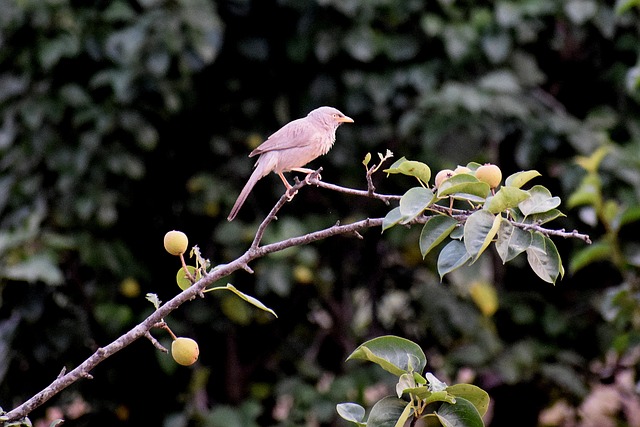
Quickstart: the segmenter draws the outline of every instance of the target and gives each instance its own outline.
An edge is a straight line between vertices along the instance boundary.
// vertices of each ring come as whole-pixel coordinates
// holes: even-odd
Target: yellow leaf
[[[494,286],[488,282],[482,281],[476,281],[471,286],[469,290],[471,298],[478,307],[485,317],[489,317],[496,313],[498,306],[498,297]]]

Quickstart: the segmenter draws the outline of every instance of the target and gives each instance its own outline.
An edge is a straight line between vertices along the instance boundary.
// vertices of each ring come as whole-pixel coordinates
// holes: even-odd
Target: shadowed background
[[[386,152],[425,162],[435,171],[471,161],[499,163],[505,176],[525,168],[541,171],[539,181],[566,202],[587,173],[573,160],[609,143],[613,148],[600,167],[597,181],[610,204],[592,196],[582,209],[560,206],[567,215],[556,225],[589,233],[597,245],[575,269],[568,269],[585,243],[555,240],[569,273],[555,288],[538,280],[522,259],[503,267],[494,253],[439,282],[432,257],[422,260],[417,242],[420,228],[367,231],[363,240],[339,237],[263,259],[251,266],[257,274],[237,273],[228,280],[278,312],[277,321],[229,295],[212,294],[186,305],[166,319],[176,334],[196,338],[202,353],[194,368],[179,367],[142,340],[97,367],[93,379],[75,384],[32,414],[33,422],[62,412],[71,426],[338,426],[334,404],[348,400],[371,404],[391,385],[379,369],[343,360],[364,340],[390,332],[417,341],[426,351],[429,369],[448,381],[471,381],[489,391],[495,404],[489,425],[560,425],[580,408],[589,418],[632,425],[640,410],[635,389],[638,333],[637,274],[638,257],[637,226],[640,175],[638,98],[638,8],[634,1],[558,0],[480,2],[355,0],[142,0],[138,1],[0,0],[0,381],[0,407],[9,410],[51,382],[64,366],[72,367],[134,325],[153,309],[143,296],[152,291],[165,301],[179,291],[174,278],[180,264],[161,247],[165,231],[181,229],[213,264],[227,262],[247,249],[257,225],[284,190],[273,173],[257,184],[234,223],[224,220],[253,167],[248,153],[279,127],[319,106],[333,105],[356,121],[339,129],[334,149],[308,167],[323,167],[323,180],[345,186],[366,188],[362,159],[368,153]],[[390,209],[381,203],[307,187],[283,210],[265,238],[270,242],[342,221],[384,215]],[[401,194],[413,184],[409,177],[373,177],[380,192]],[[166,333],[154,334],[167,345]]]

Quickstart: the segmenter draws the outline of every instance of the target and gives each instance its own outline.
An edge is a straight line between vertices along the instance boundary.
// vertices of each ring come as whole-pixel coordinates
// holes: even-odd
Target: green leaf
[[[490,396],[486,391],[472,384],[457,384],[447,387],[446,391],[457,398],[463,398],[470,402],[478,411],[481,416],[485,415],[488,409],[490,401]]]
[[[496,216],[485,210],[479,210],[470,215],[467,219],[464,226],[464,244],[467,252],[472,258],[477,259],[488,246],[497,233],[500,225],[501,220],[501,216]]]
[[[534,170],[529,170],[527,171],[523,171],[515,173],[506,178],[505,182],[505,186],[509,187],[520,188],[526,183],[532,179],[542,175],[538,171]]]
[[[467,400],[461,397],[462,398],[456,398],[456,404],[444,403],[442,404],[436,414],[441,423],[446,427],[484,427],[484,423],[480,414],[474,405]]]
[[[598,169],[603,160],[612,150],[612,145],[601,145],[587,157],[588,156],[580,156],[576,157],[575,162],[583,168],[590,174],[597,174]]]
[[[396,160],[388,169],[382,170],[388,174],[395,174],[400,173],[398,169],[401,164],[407,161],[409,161],[404,156]]]
[[[598,207],[602,204],[601,188],[602,184],[600,177],[594,173],[592,174],[588,174],[584,177],[576,190],[572,193],[567,201],[567,205],[570,209],[578,206],[587,205]]]
[[[413,176],[417,178],[425,184],[428,184],[431,176],[431,171],[428,165],[421,162],[415,161],[407,161],[402,163],[398,169],[402,173],[409,176]]]
[[[640,206],[631,206],[624,210],[620,218],[620,226],[622,226],[640,220]]]
[[[523,230],[514,226],[507,220],[503,218],[498,231],[498,235],[495,246],[503,264],[510,261],[523,252],[530,246],[532,239],[532,232]]]
[[[535,273],[544,281],[554,284],[558,276],[562,271],[561,259],[555,245],[552,240],[540,233],[536,232],[533,236],[532,244],[526,251],[529,264]]]
[[[185,272],[184,267],[181,267],[178,271],[176,275],[176,281],[181,290],[185,290],[192,285],[191,281],[189,280]],[[201,276],[201,272],[193,266],[187,265],[187,270],[196,281],[200,280]]]
[[[370,152],[368,152],[363,160],[362,164],[366,167],[367,167],[370,161],[372,156]]]
[[[396,427],[398,420],[402,417],[405,410],[408,405],[407,401],[391,396],[387,396],[376,403],[372,408],[366,423],[367,427]]]
[[[434,215],[427,220],[421,232],[419,243],[423,258],[435,247],[439,244],[451,233],[458,223],[458,221],[450,217],[443,215]]]
[[[612,254],[612,249],[611,244],[607,241],[603,240],[587,246],[577,251],[572,257],[569,265],[569,269],[573,274],[591,263],[610,259]]]
[[[277,314],[271,309],[266,306],[261,302],[259,300],[240,291],[234,286],[228,283],[225,287],[216,287],[207,289],[206,291],[224,290],[228,290],[234,293],[244,300],[257,307],[262,310],[270,313],[277,318]]]
[[[561,202],[560,197],[553,197],[548,189],[537,184],[528,191],[531,195],[531,197],[518,204],[518,206],[522,213],[526,216],[533,214],[546,212],[559,206]]]
[[[387,213],[387,214],[383,220],[382,229],[383,232],[388,229],[396,225],[406,218],[401,214],[399,207],[396,207]]]
[[[447,388],[447,384],[446,383],[439,380],[433,373],[429,372],[426,373],[426,378],[429,384],[428,383],[428,388],[433,392],[443,391]]]
[[[423,404],[427,404],[440,401],[443,402],[455,403],[455,396],[451,394],[446,391],[441,391],[433,392],[428,389],[428,387],[422,386],[421,387],[409,388],[405,389],[404,392],[412,395],[422,400]]]
[[[488,211],[495,214],[502,212],[509,209],[517,207],[517,205],[531,196],[528,192],[513,187],[503,186],[496,192],[494,196],[488,197],[483,208]]]
[[[402,222],[408,222],[412,220],[422,213],[427,207],[431,205],[434,200],[434,196],[432,191],[423,187],[415,187],[410,189],[401,197],[399,205],[400,213],[402,216]]]
[[[441,279],[448,273],[460,267],[472,258],[471,257],[465,247],[464,243],[457,240],[453,240],[446,245],[442,250],[439,255],[437,263],[438,272]]]
[[[479,181],[475,176],[468,174],[459,174],[451,177],[444,181],[440,186],[437,193],[438,198],[442,198],[451,195],[459,194],[466,195],[475,196],[481,200],[484,200],[490,192],[490,188],[488,184]],[[462,198],[466,198],[463,195]]]
[[[401,397],[404,391],[404,390],[413,388],[417,386],[414,377],[412,373],[406,373],[401,375],[398,382],[395,387],[397,397]]]
[[[346,360],[367,360],[377,364],[387,371],[398,376],[411,371],[422,372],[426,364],[426,357],[420,347],[412,341],[400,337],[388,335],[372,339],[360,345]]]
[[[640,0],[617,0],[614,9],[616,14],[620,15],[630,10],[634,7],[640,7]]]
[[[431,176],[431,171],[428,165],[418,161],[408,160],[404,157],[393,163],[394,164],[389,168],[382,171],[391,174],[402,174],[416,177],[425,184],[428,184]]]
[[[339,415],[344,419],[351,422],[358,424],[360,426],[365,426],[366,424],[364,421],[365,413],[365,409],[361,405],[354,403],[347,402],[336,405],[336,410]]]
[[[559,217],[563,217],[567,216],[557,209],[552,209],[545,212],[533,214],[523,218],[523,222],[527,224],[536,224],[541,225],[556,219]]]
[[[404,409],[400,416],[397,420],[394,426],[395,427],[404,427],[408,419],[412,416],[414,411],[414,407],[413,404],[407,404],[404,408]]]

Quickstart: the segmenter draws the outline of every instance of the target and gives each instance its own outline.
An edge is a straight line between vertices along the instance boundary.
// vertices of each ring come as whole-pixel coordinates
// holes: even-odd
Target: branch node
[[[168,353],[168,351],[158,340],[153,337],[149,331],[146,331],[144,335],[157,349],[164,353]]]
[[[65,367],[63,367],[57,377],[57,379],[61,378],[62,377],[66,374],[67,370],[67,368]]]

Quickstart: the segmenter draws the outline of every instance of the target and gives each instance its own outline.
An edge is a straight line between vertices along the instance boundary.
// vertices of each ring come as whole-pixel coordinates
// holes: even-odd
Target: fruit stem
[[[185,274],[189,281],[193,284],[196,282],[195,278],[193,277],[189,271],[185,262],[183,253],[182,253],[179,255],[183,270],[184,270]]]
[[[176,335],[175,335],[167,324],[163,322],[162,326],[161,327],[167,331],[170,335],[173,341],[177,339]]]

